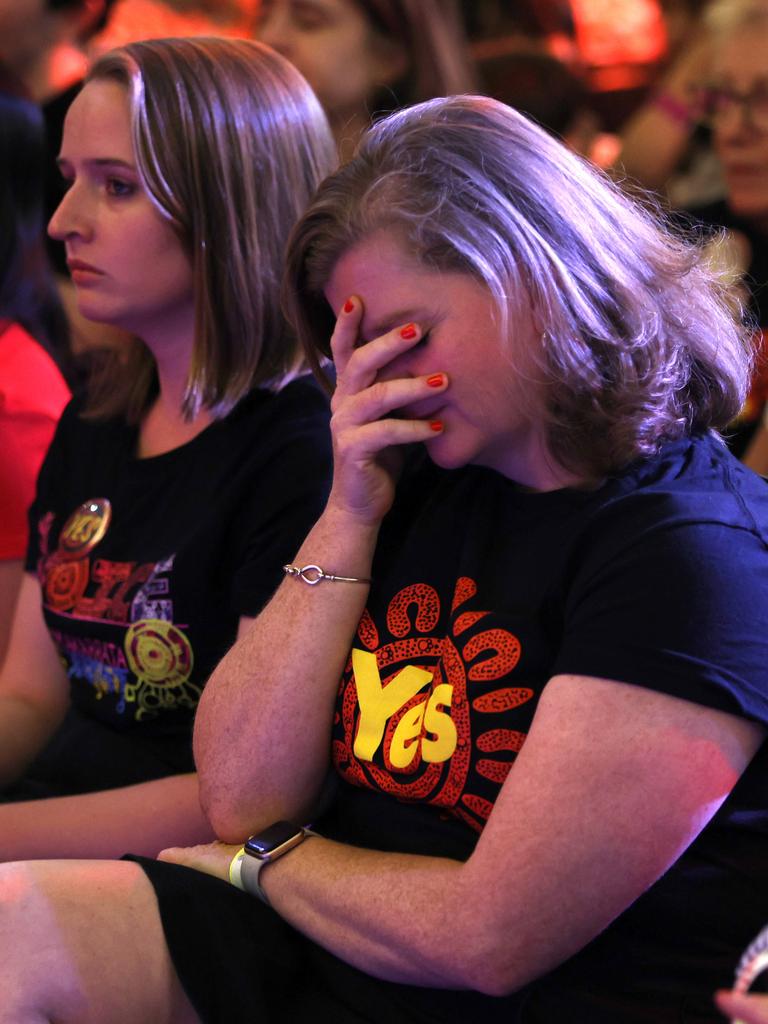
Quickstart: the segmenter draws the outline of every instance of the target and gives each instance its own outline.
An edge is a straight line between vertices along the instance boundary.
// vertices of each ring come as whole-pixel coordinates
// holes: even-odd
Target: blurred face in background
[[[752,221],[757,228],[768,233],[768,20],[738,28],[721,41],[715,54],[712,105],[712,122],[715,146],[722,163],[729,206],[738,215]]]
[[[256,26],[256,36],[291,61],[311,85],[334,124],[361,114],[380,88],[397,80],[406,70],[407,58],[395,43],[377,33],[355,0],[262,0]]]
[[[46,0],[0,0],[0,59],[17,74],[22,75],[27,64],[37,58],[53,40],[56,17],[49,12]]]

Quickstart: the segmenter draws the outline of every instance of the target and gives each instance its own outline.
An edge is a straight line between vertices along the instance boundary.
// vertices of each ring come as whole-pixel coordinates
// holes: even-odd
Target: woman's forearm
[[[621,150],[616,162],[630,178],[635,179],[646,188],[662,190],[676,169],[689,143],[699,115],[695,98],[696,89],[704,83],[709,72],[711,56],[711,42],[706,30],[699,29],[683,52],[666,74],[653,94],[627,121],[621,131]]]
[[[368,593],[367,584],[323,581],[312,587],[293,577],[285,579],[270,603],[246,630],[216,669],[203,692],[195,723],[195,757],[200,776],[202,803],[219,837],[234,841],[263,824],[282,817],[300,818],[310,812],[329,767],[331,725],[336,691]],[[308,536],[294,560],[296,565],[318,564],[327,573],[368,579],[379,527],[327,509]]]
[[[441,988],[480,988],[482,980],[472,972],[482,925],[475,931],[472,924],[471,899],[463,884],[464,864],[445,858],[380,853],[322,840],[308,839],[298,848],[264,869],[259,878],[279,914],[319,944],[365,972],[387,980]]]
[[[284,581],[272,600],[222,661],[204,690],[195,725],[195,757],[200,776],[202,804],[221,840],[233,841],[278,818],[302,818],[311,812],[323,786],[329,764],[334,703],[339,683],[368,593],[367,583],[322,581],[313,587],[292,576]],[[320,566],[326,573],[362,579],[369,578],[380,525],[393,503],[404,448],[435,437],[428,420],[404,418],[393,413],[449,387],[446,375],[384,379],[391,362],[417,345],[423,333],[417,324],[403,325],[366,344],[360,345],[363,308],[359,298],[342,296],[332,301],[338,317],[331,344],[337,375],[332,407],[334,478],[328,505],[296,556],[295,564]]]
[[[42,749],[62,719],[65,707],[49,707],[15,694],[0,694],[0,789],[17,781],[34,758]]]
[[[470,858],[463,864],[443,858],[382,853],[311,838],[263,869],[259,880],[278,913],[316,942],[365,971],[392,980],[438,987],[472,988],[494,995],[510,993],[550,970],[585,946],[667,871],[716,812],[764,739],[764,730],[747,721],[637,686],[588,677],[558,676],[544,688],[532,726]]]
[[[63,719],[69,704],[69,681],[44,620],[39,581],[31,574],[25,572],[16,603],[9,646],[0,674],[0,789],[17,780],[40,751]]]
[[[172,776],[127,787],[85,794],[0,805],[0,861],[54,858],[115,858],[129,852],[153,857],[171,843],[183,842],[191,844],[209,841],[214,835],[200,807],[196,774]]]

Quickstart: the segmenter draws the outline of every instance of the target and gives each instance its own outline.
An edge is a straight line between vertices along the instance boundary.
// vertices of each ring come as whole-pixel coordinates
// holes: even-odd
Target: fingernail
[[[441,432],[443,429],[443,425],[442,421],[433,421],[429,424],[431,430],[435,432]]]
[[[441,373],[435,374],[427,378],[426,382],[428,386],[435,388],[441,387],[444,382],[444,375]]]
[[[415,338],[417,334],[417,330],[415,324],[411,323],[402,328],[400,332],[402,338],[406,340],[411,340]]]
[[[351,313],[354,308],[354,304],[350,298],[344,303],[343,309],[345,313]]]

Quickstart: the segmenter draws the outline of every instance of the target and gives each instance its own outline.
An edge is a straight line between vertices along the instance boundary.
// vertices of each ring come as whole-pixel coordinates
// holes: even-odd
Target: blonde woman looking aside
[[[59,164],[69,189],[50,223],[50,233],[63,242],[82,315],[127,331],[134,339],[112,355],[85,402],[68,407],[39,478],[25,575],[0,686],[0,779],[11,802],[0,808],[0,857],[115,855],[134,848],[152,853],[178,838],[212,834],[200,809],[191,748],[191,722],[208,674],[279,582],[281,567],[324,502],[328,467],[327,403],[305,372],[304,359],[279,310],[278,284],[287,232],[333,160],[333,145],[324,115],[307,84],[289,63],[257,42],[204,39],[135,43],[98,60],[67,116]]]

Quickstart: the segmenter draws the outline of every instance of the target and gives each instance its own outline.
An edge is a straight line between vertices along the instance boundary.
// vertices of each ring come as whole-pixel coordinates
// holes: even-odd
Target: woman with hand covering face
[[[194,733],[202,804],[220,839],[211,845],[165,851],[161,861],[10,865],[2,878],[0,983],[13,979],[11,1010],[65,1019],[86,1003],[93,1019],[105,1019],[117,1004],[123,1021],[221,1021],[246,1010],[251,1020],[296,1021],[311,1013],[339,1021],[582,1021],[597,1024],[718,1020],[711,991],[729,983],[736,958],[768,916],[765,876],[768,694],[768,496],[764,484],[734,459],[718,434],[743,401],[749,367],[748,344],[701,252],[676,239],[575,155],[512,110],[485,97],[454,97],[399,112],[368,131],[355,158],[324,182],[291,236],[286,304],[319,369],[330,351],[335,365],[333,483],[326,507],[289,563],[276,595],[222,661],[201,698]],[[59,930],[45,945],[46,974],[33,954],[52,915]],[[124,977],[142,977],[141,991],[128,990]]]

